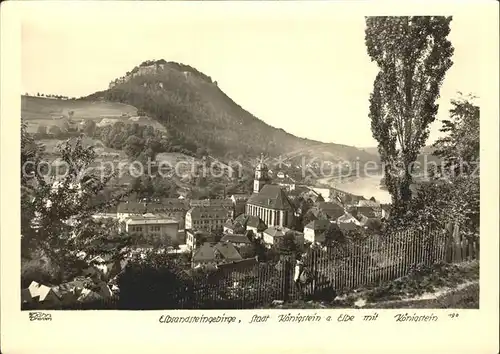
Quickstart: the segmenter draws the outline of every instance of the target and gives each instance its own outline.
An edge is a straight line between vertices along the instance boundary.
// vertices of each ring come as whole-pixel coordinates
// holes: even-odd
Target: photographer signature
[[[49,314],[41,312],[31,312],[30,311],[29,316],[30,321],[51,321],[52,319],[51,314]]]

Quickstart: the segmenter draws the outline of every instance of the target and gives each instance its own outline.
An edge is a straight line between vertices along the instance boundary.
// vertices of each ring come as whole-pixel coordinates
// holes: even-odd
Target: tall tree
[[[428,127],[435,119],[438,108],[436,101],[439,96],[439,91],[447,71],[453,64],[451,59],[454,49],[447,37],[450,32],[451,17],[433,16],[420,16],[404,17],[366,17],[365,41],[368,53],[372,61],[376,62],[380,70],[376,77],[373,91],[370,97],[370,114],[372,134],[378,143],[378,148],[384,168],[386,185],[392,197],[394,211],[400,215],[407,210],[411,195],[410,187],[412,180],[413,164],[416,160],[420,150],[424,146],[429,133]]]

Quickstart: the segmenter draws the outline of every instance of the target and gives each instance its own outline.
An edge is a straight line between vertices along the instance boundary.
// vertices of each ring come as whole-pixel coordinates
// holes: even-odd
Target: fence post
[[[289,300],[290,287],[290,283],[291,277],[290,278],[291,272],[291,268],[290,259],[287,257],[283,257],[284,282],[283,291],[283,301],[285,302]]]
[[[452,250],[453,244],[453,237],[454,227],[453,223],[448,223],[446,226],[446,254],[445,261],[448,263],[452,263],[453,249]]]

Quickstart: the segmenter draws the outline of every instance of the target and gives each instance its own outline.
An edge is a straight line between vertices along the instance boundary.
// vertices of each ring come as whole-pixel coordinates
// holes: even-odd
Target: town
[[[109,219],[117,222],[121,231],[135,238],[136,245],[130,248],[127,256],[119,262],[112,261],[104,255],[95,256],[89,262],[89,268],[73,281],[52,287],[34,282],[23,292],[23,304],[29,304],[35,300],[47,306],[57,306],[59,302],[108,298],[119,292],[115,278],[124,269],[128,259],[138,255],[144,257],[151,251],[189,255],[189,268],[211,268],[227,271],[254,267],[259,262],[255,245],[270,249],[277,249],[289,240],[293,250],[302,252],[307,248],[326,245],[335,232],[344,233],[356,231],[379,232],[390,210],[388,205],[382,205],[375,200],[353,195],[339,190],[295,184],[295,180],[278,171],[275,178],[271,178],[268,166],[261,161],[255,169],[253,194],[235,194],[221,199],[188,200],[182,197],[151,200],[122,201],[116,206],[116,211],[94,214],[95,219]],[[89,290],[86,283],[92,283],[99,279],[98,290]]]
[[[190,65],[164,59],[146,60],[134,67],[122,65],[119,79],[113,60],[102,60],[111,76],[96,83],[79,98],[65,90],[57,95],[51,86],[27,85],[21,98],[21,309],[119,309],[124,310],[294,308],[370,308],[384,306],[426,306],[479,308],[479,221],[480,217],[479,124],[480,111],[475,94],[440,92],[448,70],[465,63],[454,55],[452,17],[435,16],[396,17],[365,17],[365,28],[358,27],[357,55],[374,80],[370,90],[336,97],[334,106],[306,83],[310,75],[297,80],[291,73],[281,76],[280,92],[290,85],[294,93],[312,95],[291,104],[290,97],[278,104],[274,96],[255,98],[265,85],[254,86],[247,99],[251,107],[266,107],[268,97],[276,109],[265,114],[267,121],[261,120],[232,100],[225,91],[231,85],[252,87],[252,82],[239,83],[217,59],[211,60],[218,81]],[[366,70],[353,69],[347,80],[363,88]],[[326,82],[335,86],[345,70],[336,71]],[[445,102],[449,110],[437,108]]]

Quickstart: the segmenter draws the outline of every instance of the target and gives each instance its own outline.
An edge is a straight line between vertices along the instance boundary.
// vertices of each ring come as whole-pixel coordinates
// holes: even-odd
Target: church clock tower
[[[253,192],[255,193],[259,193],[262,188],[269,180],[268,172],[268,168],[264,162],[264,159],[262,154],[261,157],[260,161],[256,167],[255,173],[254,184],[254,188]]]

